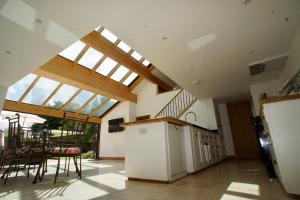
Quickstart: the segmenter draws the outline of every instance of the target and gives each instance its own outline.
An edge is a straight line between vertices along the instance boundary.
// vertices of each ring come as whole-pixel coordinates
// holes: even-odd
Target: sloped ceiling
[[[125,1],[103,0],[91,0],[87,1],[75,0],[58,1],[48,0],[7,0],[0,3],[0,40],[1,44],[0,49],[0,83],[8,86],[30,71],[40,66],[60,51],[101,24],[109,29],[157,66],[160,70],[181,86],[200,98],[213,97],[221,99],[234,99],[247,97],[249,93],[249,85],[252,81],[249,75],[248,64],[279,55],[287,53],[297,27],[300,21],[300,0],[294,0],[201,0],[169,0],[159,1],[133,0]],[[259,81],[256,77],[255,81]]]

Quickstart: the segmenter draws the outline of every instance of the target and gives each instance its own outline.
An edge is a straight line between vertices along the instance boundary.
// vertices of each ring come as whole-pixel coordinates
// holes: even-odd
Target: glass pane
[[[112,33],[106,29],[104,29],[101,33],[101,35],[111,42],[114,43],[115,43],[118,38]]]
[[[138,61],[141,60],[142,56],[138,53],[135,51],[131,54],[132,57]]]
[[[121,41],[117,46],[122,50],[127,53],[131,50],[131,47],[126,44],[125,42]]]
[[[60,83],[43,77],[39,79],[39,80],[32,89],[22,102],[25,103],[37,105],[42,105],[42,104],[51,94],[56,88],[58,85]]]
[[[8,91],[6,97],[7,100],[16,101],[18,101],[23,95],[26,91],[37,76],[38,75],[32,74],[28,74],[28,75],[24,77],[20,80],[8,88]]]
[[[108,57],[107,57],[98,68],[96,71],[101,74],[105,76],[107,76],[111,71],[117,64],[117,62],[112,59]]]
[[[93,100],[86,106],[84,108],[81,112],[83,114],[89,115],[101,104],[108,98],[103,96],[97,95],[95,99],[94,97],[94,100]]]
[[[104,105],[102,109],[101,109],[95,113],[95,116],[101,116],[106,112],[114,105],[118,102],[117,100],[113,99],[112,98],[109,102]]]
[[[137,78],[138,74],[137,74],[133,72],[132,72],[128,78],[122,83],[127,86],[128,86]]]
[[[122,66],[120,66],[113,74],[110,78],[116,81],[120,81],[129,71],[126,67]]]
[[[89,92],[84,90],[80,92],[66,108],[67,111],[75,112],[87,102],[94,94],[91,92]]]
[[[69,85],[65,84],[64,84],[50,100],[47,104],[47,107],[58,109],[59,109],[75,94],[79,89]]]
[[[74,43],[70,46],[65,49],[61,52],[60,51],[59,55],[68,59],[72,61],[74,61],[76,58],[78,56],[85,46],[84,42],[78,41]]]
[[[103,56],[103,54],[94,49],[90,47],[80,59],[80,60],[77,62],[81,65],[86,67],[90,69],[92,69]]]
[[[147,60],[145,60],[141,63],[146,67],[148,67],[150,64],[151,63]]]

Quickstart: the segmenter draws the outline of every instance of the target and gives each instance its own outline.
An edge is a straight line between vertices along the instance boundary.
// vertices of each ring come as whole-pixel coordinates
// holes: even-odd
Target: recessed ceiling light
[[[168,37],[167,36],[163,36],[162,39],[164,41],[168,40]]]
[[[191,72],[196,70],[194,69],[196,68],[189,68],[189,72],[190,70]]]
[[[201,82],[201,80],[195,80],[191,83],[194,85],[199,85]]]

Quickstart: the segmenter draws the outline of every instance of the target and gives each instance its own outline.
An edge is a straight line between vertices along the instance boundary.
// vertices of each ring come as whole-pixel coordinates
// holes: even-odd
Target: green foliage
[[[89,151],[85,153],[82,153],[82,158],[85,159],[94,159],[95,158],[95,154],[94,151]]]

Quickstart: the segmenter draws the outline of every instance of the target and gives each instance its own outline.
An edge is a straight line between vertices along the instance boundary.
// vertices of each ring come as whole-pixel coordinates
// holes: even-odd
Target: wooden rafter
[[[5,110],[17,112],[21,112],[26,113],[38,115],[48,116],[60,118],[64,118],[64,113],[66,113],[66,118],[70,118],[74,119],[75,118],[79,120],[86,120],[88,116],[86,115],[80,114],[78,113],[66,112],[62,110],[60,110],[44,107],[28,104],[23,103],[19,103],[11,101],[6,100],[4,103],[3,108]],[[91,116],[91,117],[88,118],[88,122],[94,123],[101,124],[101,118]]]
[[[71,61],[60,56],[56,56],[44,65],[36,70],[35,73],[39,75],[39,76],[43,76],[54,80],[74,86],[100,95],[105,96],[116,99],[120,101],[126,101],[128,100],[133,102],[137,102],[137,96],[129,91],[130,89],[119,83],[106,77],[100,75],[96,72],[89,69],[83,67]]]
[[[38,75],[30,85],[28,88],[18,101],[18,103],[22,102],[24,99],[29,93],[33,88],[39,80],[41,77],[39,76]]]
[[[136,79],[138,80],[136,80],[131,84],[129,88],[130,88],[131,91],[140,83],[144,80],[144,77],[140,76]],[[155,67],[151,65],[146,69],[149,71],[150,74],[155,68]]]
[[[75,57],[74,63],[77,63],[87,51],[89,48],[88,44],[87,46],[86,44],[85,46],[76,58]]]
[[[108,98],[106,100],[101,103],[98,107],[94,109],[95,110],[91,112],[89,116],[91,117],[101,109],[102,109],[104,105],[108,103],[108,102],[112,99]]]
[[[65,103],[60,109],[61,110],[65,110],[68,105],[77,97],[82,90],[80,89]]]
[[[92,69],[93,71],[94,69],[94,71],[98,69],[99,66],[100,68],[100,66],[107,57],[103,55],[102,57],[96,64]]]
[[[86,101],[76,112],[76,113],[80,113],[91,101],[95,99],[97,95],[95,93],[91,98]]]
[[[151,82],[157,84],[162,88],[166,90],[171,90],[172,88],[168,85],[152,74],[148,72],[142,64],[134,61],[135,60],[130,59],[127,54],[125,54],[116,48],[115,48],[114,44],[111,43],[102,37],[98,32],[94,31],[82,38],[81,41],[99,51],[118,62],[120,64],[127,67],[130,70],[142,76]]]
[[[119,67],[122,65],[118,64],[108,73],[107,77],[111,77],[119,68]]]
[[[50,100],[58,91],[63,85],[63,83],[60,83],[50,95],[42,104],[42,105],[40,106],[45,107]]]

